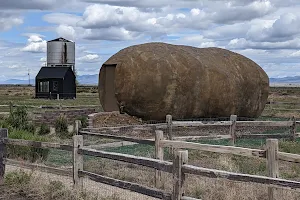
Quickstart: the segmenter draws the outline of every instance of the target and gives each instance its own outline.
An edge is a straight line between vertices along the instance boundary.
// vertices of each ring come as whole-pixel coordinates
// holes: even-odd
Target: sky
[[[133,45],[150,42],[164,42],[172,44],[187,45],[203,48],[208,47],[214,47],[225,48],[243,55],[251,59],[261,66],[271,78],[276,78],[290,76],[300,76],[300,0],[294,0],[189,0],[11,0],[7,1],[0,0],[0,80],[15,79],[28,79],[28,69],[32,78],[46,62],[46,42],[61,36],[76,43],[76,67],[78,75],[98,74],[101,66],[109,57],[126,47]]]

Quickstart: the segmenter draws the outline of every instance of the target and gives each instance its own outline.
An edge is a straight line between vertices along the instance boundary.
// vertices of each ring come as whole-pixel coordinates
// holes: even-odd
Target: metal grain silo
[[[71,41],[67,40],[63,38],[58,38],[47,42],[47,66],[50,67],[58,67],[67,66],[72,67],[73,71],[75,71],[75,43]]]

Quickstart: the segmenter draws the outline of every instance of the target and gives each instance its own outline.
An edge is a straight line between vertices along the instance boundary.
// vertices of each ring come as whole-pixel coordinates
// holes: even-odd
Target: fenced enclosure
[[[297,133],[297,126],[300,122],[293,118],[288,121],[242,121],[238,121],[238,116],[234,115],[230,116],[230,121],[173,121],[171,115],[167,115],[165,122],[159,121],[156,123],[150,123],[134,125],[121,125],[113,126],[93,127],[93,123],[91,121],[89,127],[83,130],[95,135],[108,134],[117,135],[115,134],[124,135],[129,132],[136,132],[141,134],[139,135],[145,135],[145,132],[152,136],[154,139],[153,131],[158,129],[164,131],[168,139],[183,140],[191,140],[220,139],[230,139],[232,145],[235,145],[237,139],[244,139],[259,138],[263,139],[270,138],[278,138],[276,139],[284,138],[294,140],[299,137],[299,133]],[[246,134],[244,128],[256,129],[265,127],[271,130],[280,128],[281,129],[279,133],[275,133],[270,131],[272,133],[256,133],[252,134],[251,132],[247,133]],[[215,128],[222,128],[222,134],[214,134],[200,133],[199,128],[206,128],[210,129]],[[258,131],[253,132],[262,132],[258,129]],[[241,128],[241,130],[237,129]]]
[[[269,186],[269,199],[274,199],[274,187],[287,188],[294,190],[300,189],[300,182],[283,179],[279,179],[279,172],[278,165],[279,161],[285,161],[295,163],[300,163],[300,155],[281,152],[278,151],[278,139],[267,139],[266,149],[257,149],[229,146],[202,144],[191,142],[181,141],[172,135],[177,127],[213,126],[227,126],[229,129],[226,137],[230,139],[234,145],[235,131],[235,127],[242,126],[266,125],[273,126],[287,126],[291,130],[288,138],[292,140],[297,137],[296,130],[297,121],[273,122],[256,122],[252,121],[248,122],[244,122],[235,121],[233,116],[231,121],[223,122],[180,122],[172,121],[169,115],[166,123],[117,127],[107,127],[95,129],[80,129],[79,122],[77,122],[76,131],[79,135],[73,135],[73,145],[67,145],[55,143],[41,142],[11,139],[7,138],[7,129],[1,129],[0,150],[0,182],[3,180],[5,164],[12,164],[30,168],[35,168],[65,175],[73,175],[74,187],[78,189],[82,188],[82,181],[83,177],[88,177],[94,181],[129,190],[157,198],[164,199],[196,199],[186,196],[185,189],[186,183],[191,176],[195,176],[208,177],[214,179],[223,179],[241,182],[252,182]],[[254,157],[266,159],[267,169],[269,177],[238,173],[201,167],[188,164],[188,151],[183,149],[205,151],[226,154],[232,154],[250,158]],[[88,156],[114,160],[150,168],[155,176],[155,182],[151,187],[98,174],[83,169],[84,160],[82,156]],[[4,152],[7,145],[14,145],[29,146],[39,148],[49,148],[69,151],[73,154],[72,167],[72,171],[45,166],[40,166],[35,164],[20,162],[15,160],[7,159]],[[83,135],[97,137],[126,141],[131,143],[155,146],[155,158],[149,158],[99,150],[92,149],[84,146]],[[151,139],[137,138],[117,135],[116,132],[125,130],[128,131],[135,131],[146,130],[152,132],[155,137]],[[164,190],[162,186],[164,179],[161,173],[167,173],[171,175],[172,181],[172,187],[171,191]],[[165,158],[166,154],[166,147],[171,153],[171,158]],[[260,135],[257,137],[269,138],[275,135]],[[164,134],[161,130],[165,130],[165,139]],[[182,140],[187,138],[178,138]]]

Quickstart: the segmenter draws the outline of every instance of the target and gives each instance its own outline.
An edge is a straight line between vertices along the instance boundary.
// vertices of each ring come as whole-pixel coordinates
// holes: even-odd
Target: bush
[[[21,158],[25,160],[30,160],[28,161],[34,162],[38,160],[46,160],[48,156],[49,152],[49,149],[44,149],[32,147],[22,146],[11,145],[7,145],[7,148],[8,158]],[[9,138],[14,139],[19,139],[37,141],[46,142],[47,138],[40,136],[35,135],[27,131],[17,130],[13,130],[15,131],[9,132]]]
[[[38,132],[39,135],[46,135],[50,133],[50,128],[47,124],[43,123],[42,123]]]
[[[25,130],[32,133],[35,133],[35,127],[33,123],[29,123],[25,126]]]
[[[7,120],[8,124],[9,124],[14,128],[21,130],[26,130],[26,129],[28,125],[28,115],[26,107],[22,106],[20,106],[15,109],[12,108],[12,105],[10,108],[10,114]]]
[[[0,123],[0,128],[4,128],[8,129],[9,132],[13,131],[14,128],[6,121],[8,120],[1,120]]]
[[[81,116],[76,119],[81,121],[82,128],[87,128],[88,124],[88,118],[85,116]]]
[[[55,130],[57,135],[62,138],[65,138],[69,136],[68,129],[68,123],[66,117],[64,115],[60,115],[56,120],[55,125]]]

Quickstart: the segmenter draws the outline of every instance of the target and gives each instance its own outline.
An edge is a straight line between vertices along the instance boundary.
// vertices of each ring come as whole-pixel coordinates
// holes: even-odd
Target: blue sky
[[[12,0],[0,2],[0,59],[1,81],[14,78],[21,79],[27,79],[28,68],[33,78],[45,62],[46,54],[46,41],[61,37],[72,40],[76,42],[76,67],[79,75],[90,74],[98,74],[101,66],[111,55],[128,46],[148,42],[156,41],[176,44],[189,45],[202,48],[207,47],[219,47],[231,50],[246,56],[258,63],[267,73],[271,77],[300,76],[300,16],[299,12],[300,2],[292,0],[281,1],[277,0],[204,0],[200,1],[194,0],[93,0]]]

